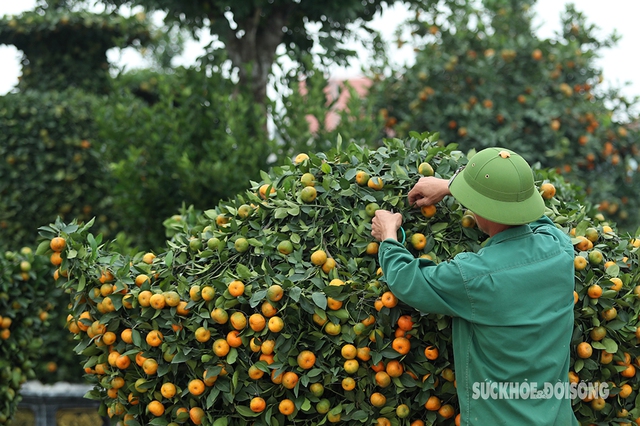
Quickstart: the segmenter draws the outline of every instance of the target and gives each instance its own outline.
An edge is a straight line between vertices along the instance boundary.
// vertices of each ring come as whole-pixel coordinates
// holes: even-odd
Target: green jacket
[[[533,399],[525,391],[534,385],[539,392],[561,383],[567,383],[570,358],[570,342],[573,329],[574,250],[569,238],[546,217],[530,224],[513,227],[493,236],[478,253],[460,253],[451,260],[437,264],[427,259],[416,258],[396,240],[386,240],[380,245],[379,260],[388,286],[400,300],[423,312],[445,314],[452,317],[453,348],[457,387],[463,425],[485,425],[570,426],[578,424],[571,407],[571,395]]]

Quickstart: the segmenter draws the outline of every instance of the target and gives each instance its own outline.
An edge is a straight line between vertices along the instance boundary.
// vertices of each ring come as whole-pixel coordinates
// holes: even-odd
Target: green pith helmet
[[[482,150],[471,157],[465,168],[453,178],[450,184],[450,192],[460,203],[478,215],[493,222],[509,225],[519,225],[532,222],[540,218],[544,211],[544,202],[534,182],[533,173],[528,163],[519,154],[503,148],[493,147]]]

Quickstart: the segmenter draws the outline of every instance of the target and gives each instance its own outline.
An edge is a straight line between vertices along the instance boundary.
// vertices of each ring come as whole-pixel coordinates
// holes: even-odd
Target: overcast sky
[[[577,9],[585,13],[589,22],[597,25],[604,34],[611,34],[615,28],[622,37],[615,48],[601,51],[602,57],[597,64],[604,71],[605,83],[620,88],[626,83],[632,83],[623,89],[623,93],[629,97],[640,96],[640,55],[632,52],[638,52],[637,43],[640,39],[640,26],[637,22],[637,18],[640,14],[640,0],[611,0],[605,3],[601,0],[581,0],[575,2]],[[550,37],[560,27],[560,15],[569,1],[563,0],[539,0],[535,7],[538,17],[538,23],[541,27],[539,33],[541,37]],[[0,95],[8,92],[16,85],[20,70],[19,61],[20,53],[12,46],[0,45]],[[395,28],[407,16],[403,8],[395,7],[387,11],[382,19],[377,19],[373,26],[381,31],[387,40],[392,40]],[[0,0],[0,16],[18,14],[35,6],[35,0]],[[140,64],[137,54],[112,52],[109,59],[120,66],[134,65]],[[191,62],[200,54],[198,45],[190,45],[181,61],[187,64]],[[410,62],[411,54],[408,49],[397,51],[392,45],[394,58],[400,63]],[[349,69],[334,70],[337,77],[348,77],[356,75],[359,66],[355,65]],[[362,56],[366,56],[366,52],[362,52]]]

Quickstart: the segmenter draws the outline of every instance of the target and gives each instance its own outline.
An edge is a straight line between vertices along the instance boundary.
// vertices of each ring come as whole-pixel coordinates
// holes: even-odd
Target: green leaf
[[[288,295],[293,301],[297,303],[300,300],[301,292],[302,291],[300,287],[292,287],[289,291]]]
[[[312,293],[312,299],[313,301],[320,309],[325,310],[327,307],[327,299],[324,293],[320,292],[316,292]]]
[[[37,256],[38,255],[43,255],[49,251],[50,247],[50,243],[47,239],[46,241],[42,241],[38,246],[35,252]]]
[[[606,337],[602,340],[602,344],[604,345],[605,349],[608,353],[616,353],[618,350],[618,345],[613,339]]]
[[[235,410],[242,416],[251,418],[260,416],[261,413],[256,413],[252,411],[249,407],[241,405],[236,405]]]
[[[242,278],[246,279],[251,278],[253,274],[249,268],[243,264],[239,262],[236,266],[236,272],[240,278]]]

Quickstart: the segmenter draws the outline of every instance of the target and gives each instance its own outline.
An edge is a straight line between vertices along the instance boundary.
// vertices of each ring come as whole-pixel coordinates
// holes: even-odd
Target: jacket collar
[[[496,244],[512,239],[519,238],[533,233],[532,232],[531,227],[527,224],[522,225],[514,226],[496,234],[492,237],[487,240],[485,246]]]

